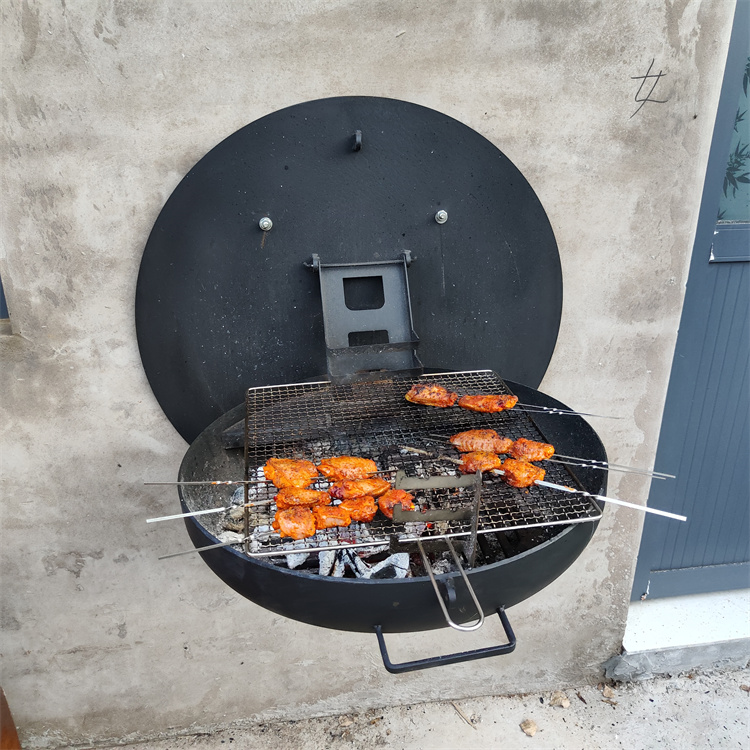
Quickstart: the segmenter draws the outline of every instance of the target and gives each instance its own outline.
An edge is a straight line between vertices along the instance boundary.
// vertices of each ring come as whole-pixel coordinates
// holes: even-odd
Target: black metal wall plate
[[[562,277],[556,242],[544,209],[521,172],[487,138],[445,114],[405,101],[370,97],[340,97],[303,103],[269,114],[226,138],[195,165],[176,188],[156,220],[143,255],[136,291],[136,326],[142,361],[156,398],[180,434],[191,442],[209,423],[241,401],[246,387],[314,379],[326,371],[326,353],[318,278],[302,265],[315,252],[331,263],[391,260],[407,250],[417,259],[408,269],[414,329],[420,340],[419,356],[428,368],[493,369],[505,377],[537,387],[545,373],[556,342],[562,303]],[[270,217],[273,227],[264,231],[259,222]],[[439,224],[436,215],[446,211],[447,219]]]

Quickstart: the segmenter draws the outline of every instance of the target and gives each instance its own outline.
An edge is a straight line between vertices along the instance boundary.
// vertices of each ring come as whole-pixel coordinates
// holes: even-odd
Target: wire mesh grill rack
[[[436,408],[408,403],[403,396],[415,382],[438,383],[460,395],[511,393],[504,381],[491,370],[432,374],[427,376],[335,385],[326,381],[254,388],[247,390],[245,425],[245,479],[258,484],[246,484],[245,553],[255,557],[356,547],[376,547],[422,539],[469,536],[472,532],[470,519],[460,518],[430,522],[416,521],[397,523],[378,514],[373,522],[323,530],[304,540],[281,538],[271,527],[276,508],[273,499],[276,489],[264,481],[262,467],[270,457],[304,459],[319,463],[322,458],[338,455],[360,456],[375,459],[383,477],[394,482],[398,470],[412,478],[455,477],[458,473],[454,460],[459,457],[446,438],[459,431],[488,427],[511,439],[546,440],[531,416],[517,407],[497,414],[476,413],[458,407]],[[596,521],[601,518],[601,508],[589,497],[538,486],[521,489],[509,487],[500,476],[483,476],[477,532],[481,534],[532,527]],[[472,504],[475,492],[471,487],[436,488],[412,490],[418,510],[463,510]],[[574,474],[561,464],[545,463],[546,480],[582,489]],[[330,483],[321,477],[311,488],[325,490]]]

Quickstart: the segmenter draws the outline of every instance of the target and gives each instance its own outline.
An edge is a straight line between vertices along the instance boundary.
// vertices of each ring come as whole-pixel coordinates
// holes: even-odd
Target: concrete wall
[[[560,247],[566,292],[560,340],[542,389],[579,409],[626,417],[596,424],[614,461],[648,466],[654,455],[733,10],[732,0],[659,2],[406,2],[327,0],[98,0],[9,0],[3,6],[3,259],[0,269],[11,311],[13,335],[2,337],[2,683],[27,747],[131,736],[272,716],[295,717],[439,698],[548,689],[599,678],[601,664],[620,648],[642,519],[635,511],[611,507],[583,557],[553,585],[510,611],[520,644],[511,656],[396,678],[382,669],[374,637],[329,632],[279,618],[230,592],[195,555],[159,562],[157,555],[190,547],[182,524],[145,526],[145,518],[176,510],[176,492],[143,486],[144,480],[173,480],[186,446],[159,410],[141,367],[134,331],[134,293],[139,260],[150,229],[164,202],[184,174],[211,147],[243,125],[283,106],[320,97],[355,94],[403,98],[444,112],[470,125],[498,145],[528,178],[549,214]],[[491,624],[473,638],[447,632],[390,638],[395,660],[501,641],[500,625]],[[649,487],[641,477],[612,477],[611,494],[642,503]],[[638,84],[652,62],[664,74],[649,101],[635,115]]]

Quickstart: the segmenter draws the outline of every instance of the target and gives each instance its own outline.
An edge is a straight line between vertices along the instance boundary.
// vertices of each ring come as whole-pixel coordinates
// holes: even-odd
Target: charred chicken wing
[[[522,438],[518,438],[513,444],[508,453],[515,459],[526,461],[539,461],[547,459],[554,455],[555,450],[553,445],[546,443],[533,441]]]
[[[327,492],[295,487],[287,487],[280,490],[275,497],[275,501],[278,509],[284,509],[299,506],[305,506],[309,507],[317,505],[325,505],[330,504],[332,498]]]
[[[393,514],[394,506],[401,505],[402,509],[406,511],[414,510],[416,506],[413,501],[413,496],[404,490],[396,489],[392,489],[387,492],[378,499],[378,506],[385,516],[392,520]]]
[[[544,469],[524,461],[508,458],[502,465],[502,469],[505,481],[510,485],[514,487],[526,487],[530,486],[536,482],[544,479],[545,473]]]
[[[350,525],[352,519],[348,511],[340,506],[315,506],[312,511],[317,529],[323,529]]]
[[[367,523],[372,521],[377,512],[377,506],[375,500],[372,496],[365,496],[345,500],[340,503],[338,507],[350,514],[352,521]]]
[[[461,473],[466,474],[472,474],[477,471],[486,472],[501,468],[503,463],[501,458],[495,453],[484,451],[471,451],[463,454],[458,468]]]
[[[352,499],[367,496],[378,497],[388,491],[391,487],[389,482],[379,477],[370,477],[365,479],[345,480],[337,482],[329,487],[328,492],[334,498],[341,500]]]
[[[270,458],[264,466],[263,471],[266,478],[279,488],[290,487],[306,488],[318,475],[318,471],[311,461],[279,458]]]
[[[463,408],[476,412],[491,413],[500,412],[514,407],[518,401],[517,397],[513,395],[467,395],[462,397],[458,401],[458,405]]]
[[[316,525],[314,516],[310,508],[297,506],[276,511],[274,520],[272,524],[273,528],[279,531],[282,537],[290,537],[296,540],[303,539],[311,536],[316,533]]]
[[[317,467],[320,472],[329,479],[335,482],[352,479],[363,479],[378,471],[377,466],[374,461],[364,458],[348,456],[338,456],[323,459]]]
[[[442,386],[435,384],[416,383],[405,396],[406,400],[412,403],[443,408],[450,407],[454,405],[458,397],[456,393],[450,392]]]
[[[514,442],[510,439],[499,435],[495,430],[489,429],[473,429],[453,435],[448,441],[461,452],[465,452],[480,451],[494,453],[508,453]]]

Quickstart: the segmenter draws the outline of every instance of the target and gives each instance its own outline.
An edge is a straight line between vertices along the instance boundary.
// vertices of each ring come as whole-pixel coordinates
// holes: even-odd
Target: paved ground
[[[708,749],[750,749],[750,669],[689,674],[641,682],[565,690],[566,701],[555,707],[552,693],[462,700],[391,708],[354,715],[334,716],[295,722],[275,722],[128,745],[131,750],[307,750],[393,748],[400,750],[465,750],[501,748],[505,750],[597,750]],[[528,720],[534,723],[537,731],[530,737],[519,726]]]

